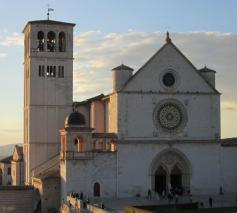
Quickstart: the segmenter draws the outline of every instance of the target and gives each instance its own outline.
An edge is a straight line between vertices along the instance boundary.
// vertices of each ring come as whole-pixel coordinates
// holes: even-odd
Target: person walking
[[[212,197],[209,197],[209,207],[212,208],[213,202],[213,201]]]
[[[155,196],[157,201],[161,200],[160,199],[159,193],[157,192],[155,192]]]

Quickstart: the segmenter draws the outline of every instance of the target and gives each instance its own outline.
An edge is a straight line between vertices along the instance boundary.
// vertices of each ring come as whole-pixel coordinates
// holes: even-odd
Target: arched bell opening
[[[45,38],[44,37],[44,33],[45,32],[39,31],[37,37],[38,41],[38,45],[37,50],[41,52],[42,51],[44,51],[44,44]]]
[[[47,50],[50,52],[55,52],[56,48],[56,37],[54,32],[53,31],[49,31],[51,32],[48,32],[47,37]]]
[[[66,50],[66,37],[64,32],[60,32],[59,35],[59,52],[65,52]]]

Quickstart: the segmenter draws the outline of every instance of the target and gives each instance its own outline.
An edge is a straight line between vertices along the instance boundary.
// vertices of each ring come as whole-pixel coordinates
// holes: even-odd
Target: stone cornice
[[[126,139],[124,140],[119,140],[118,139],[117,144],[173,144],[187,144],[192,143],[199,144],[220,144],[221,140],[220,139],[212,140],[180,140],[182,139],[176,140],[167,140],[161,139],[153,140],[149,139],[137,140],[131,139],[133,140]]]
[[[221,95],[220,93],[216,93],[212,92],[213,93],[203,92],[188,92],[190,91],[184,92],[178,91],[174,92],[170,92],[156,91],[123,91],[121,92],[121,91],[117,93],[124,94],[142,94],[149,95],[153,94],[166,95],[185,95],[183,94],[188,95],[216,95],[220,96]]]

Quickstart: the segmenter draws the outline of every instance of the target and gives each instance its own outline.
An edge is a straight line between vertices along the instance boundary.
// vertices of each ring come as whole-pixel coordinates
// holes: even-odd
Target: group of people
[[[70,198],[71,197],[76,199],[75,207],[79,209],[79,205],[81,209],[82,205],[83,207],[84,208],[86,209],[88,204],[90,203],[89,197],[88,196],[85,200],[84,197],[83,192],[79,193],[75,192],[73,192],[70,194]],[[69,203],[70,209],[72,205],[69,199]]]
[[[168,194],[167,195],[164,189],[162,192],[162,193],[155,192],[155,195],[157,200],[164,199],[167,197],[169,205],[174,199],[176,205],[177,204],[178,204],[180,194],[181,195],[183,195],[183,190],[180,188],[175,187],[177,188],[172,188],[170,189]],[[152,198],[152,193],[151,189],[148,189],[147,195],[147,199],[151,200]],[[213,204],[213,198],[210,196],[208,199],[209,207],[212,208]],[[193,202],[193,198],[191,192],[189,191],[187,191],[187,193],[189,197],[189,202],[191,203]],[[201,207],[204,207],[204,205],[202,201],[200,204]],[[237,196],[236,198],[236,203],[237,201]],[[223,195],[223,192],[222,193]]]
[[[167,197],[169,202],[169,203],[173,200],[175,199],[175,202],[178,203],[178,200],[179,196],[183,194],[183,189],[178,187],[172,188],[172,186],[168,193],[167,194],[165,190],[163,190],[160,194],[159,192],[155,192],[155,196],[157,200],[163,199]],[[151,189],[148,189],[147,198],[151,200],[152,196],[152,192]]]
[[[70,197],[75,198],[76,200],[76,207],[80,208],[79,207],[79,203],[77,202],[80,202],[80,207],[84,206],[82,207],[85,209],[86,209],[88,204],[90,204],[90,200],[88,195],[86,199],[83,197],[85,197],[83,193],[84,192],[78,193],[74,193],[73,191],[70,195]],[[100,206],[100,208],[104,209],[105,207],[104,203],[102,202]],[[69,205],[71,208],[71,204],[69,199]]]

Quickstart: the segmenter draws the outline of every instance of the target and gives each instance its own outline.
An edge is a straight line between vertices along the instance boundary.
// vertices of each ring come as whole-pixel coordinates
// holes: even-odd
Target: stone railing
[[[60,155],[60,159],[65,159],[65,158],[69,160],[80,160],[78,159],[85,160],[89,160],[93,158],[93,153],[91,152],[77,152],[71,151],[67,151],[65,152],[61,152]]]

